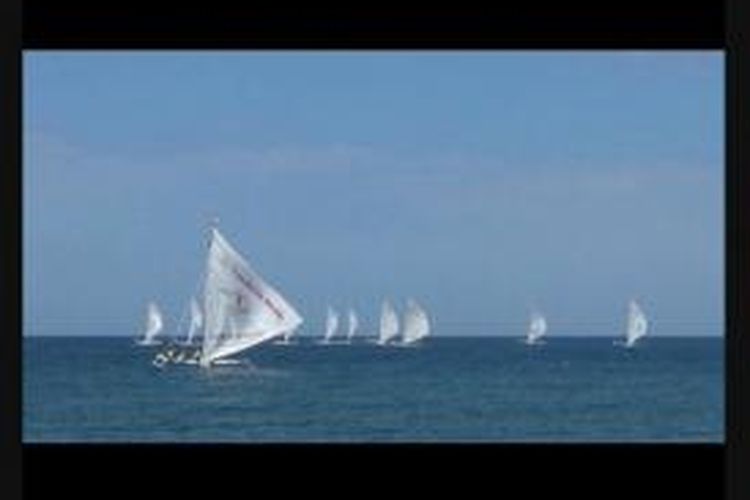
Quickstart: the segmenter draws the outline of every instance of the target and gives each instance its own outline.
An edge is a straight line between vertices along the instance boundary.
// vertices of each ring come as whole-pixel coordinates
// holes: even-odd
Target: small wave
[[[218,365],[212,366],[205,371],[210,374],[220,374],[223,376],[230,376],[239,374],[263,377],[281,377],[290,376],[292,372],[288,370],[261,366],[248,360],[240,360],[237,364],[223,365]]]
[[[263,377],[287,377],[291,376],[292,372],[288,370],[273,368],[262,367],[252,363],[248,362],[244,368],[254,375],[257,375]]]

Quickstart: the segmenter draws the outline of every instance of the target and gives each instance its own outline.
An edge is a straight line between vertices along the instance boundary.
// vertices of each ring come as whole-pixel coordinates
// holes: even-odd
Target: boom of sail
[[[412,298],[407,301],[406,311],[404,316],[403,339],[403,344],[412,344],[420,340],[429,335],[429,321],[426,312]]]
[[[207,259],[203,301],[204,329],[202,348],[200,358],[200,366],[207,366],[220,360],[297,328],[302,322],[301,316],[272,286],[267,283],[253,270],[249,264],[229,243],[216,228],[212,228]]]
[[[385,344],[398,335],[399,327],[398,317],[390,302],[386,300],[383,303],[381,312],[379,337],[377,342],[380,344]]]

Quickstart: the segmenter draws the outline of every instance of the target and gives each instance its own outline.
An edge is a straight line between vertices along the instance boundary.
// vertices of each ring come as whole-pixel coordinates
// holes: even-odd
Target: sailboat
[[[203,338],[199,350],[191,357],[182,362],[189,364],[198,364],[202,367],[225,364],[236,364],[240,362],[230,357],[297,328],[304,320],[279,292],[261,278],[243,257],[215,227],[211,227],[203,291]],[[156,358],[153,362],[158,365]]]
[[[334,337],[337,331],[339,323],[339,318],[338,314],[334,309],[329,306],[327,309],[326,322],[326,330],[323,338],[320,343],[327,344],[332,343]]]
[[[350,344],[352,340],[358,327],[358,318],[355,312],[351,309],[349,309],[348,316],[348,325],[349,327],[347,335],[347,340]]]
[[[619,343],[627,348],[631,348],[635,346],[636,342],[641,338],[646,335],[648,327],[648,322],[644,313],[638,304],[635,300],[630,300],[628,307],[628,318],[625,342]]]
[[[162,315],[158,307],[154,302],[150,302],[147,307],[147,313],[146,330],[142,339],[138,340],[136,343],[143,346],[156,345],[161,344],[161,341],[155,338],[163,329],[163,324]]]
[[[429,320],[425,311],[412,298],[407,301],[406,311],[404,315],[402,338],[401,345],[413,345],[424,338],[429,335],[430,327]]]
[[[383,346],[393,339],[398,335],[399,327],[399,323],[397,315],[394,309],[388,300],[385,300],[382,305],[380,323],[380,329],[379,336],[376,343]]]
[[[530,324],[524,342],[528,345],[539,345],[545,343],[544,339],[542,338],[545,334],[547,329],[547,322],[543,315],[537,312],[533,312],[531,317]]]
[[[191,298],[190,303],[190,323],[188,333],[183,345],[192,345],[196,332],[203,326],[203,315],[199,305],[195,298]]]

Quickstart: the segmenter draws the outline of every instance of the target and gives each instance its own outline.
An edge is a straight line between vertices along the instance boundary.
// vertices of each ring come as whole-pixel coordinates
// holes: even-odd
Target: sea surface
[[[301,337],[296,345],[263,344],[242,354],[242,365],[201,369],[193,365],[171,365],[161,370],[150,364],[157,348],[136,346],[130,338],[26,337],[23,341],[23,436],[25,442],[508,442],[724,442],[724,342],[722,338],[647,338],[633,351],[613,346],[613,338],[551,338],[543,346],[526,346],[517,339],[502,337],[432,337],[416,348],[376,346],[360,338],[351,345],[318,345],[311,337]]]

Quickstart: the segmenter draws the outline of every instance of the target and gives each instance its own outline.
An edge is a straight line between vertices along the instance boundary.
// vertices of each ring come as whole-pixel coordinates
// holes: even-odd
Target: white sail
[[[413,300],[409,299],[407,303],[406,311],[404,315],[403,330],[403,344],[411,344],[425,337],[429,334],[429,320],[424,310]]]
[[[384,344],[398,335],[399,325],[397,314],[389,302],[387,300],[383,302],[380,321],[380,331],[378,343]]]
[[[146,329],[143,338],[139,343],[143,345],[148,345],[157,343],[154,338],[163,330],[163,322],[161,313],[158,307],[154,302],[150,302],[147,307],[147,312]]]
[[[327,312],[326,325],[326,329],[324,337],[324,341],[330,341],[333,337],[337,331],[339,322],[338,313],[330,307],[328,307]]]
[[[302,323],[302,318],[292,306],[254,271],[247,262],[227,241],[216,228],[212,228],[207,262],[206,279],[204,287],[204,332],[200,364],[205,367],[219,359],[236,353],[294,329]]]
[[[358,318],[355,312],[350,308],[348,315],[348,323],[349,327],[347,337],[350,341],[352,339],[358,327]]]
[[[545,335],[547,328],[547,324],[545,318],[541,314],[537,313],[533,313],[531,319],[528,332],[527,331],[526,342],[527,344],[531,344],[538,343],[541,338]]]
[[[194,337],[196,332],[202,327],[203,323],[203,316],[200,307],[195,299],[191,297],[190,306],[190,310],[191,316],[189,330],[187,336],[186,343],[189,344],[191,343]]]
[[[645,315],[638,304],[634,300],[630,300],[629,307],[628,320],[625,345],[629,347],[633,346],[637,340],[646,335],[648,326],[648,323]]]

